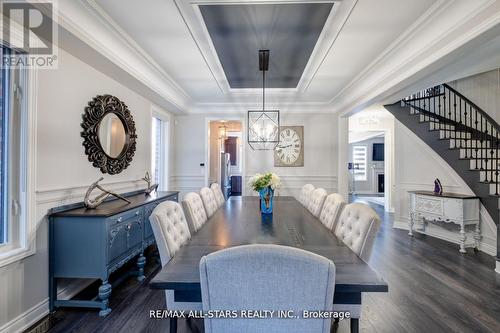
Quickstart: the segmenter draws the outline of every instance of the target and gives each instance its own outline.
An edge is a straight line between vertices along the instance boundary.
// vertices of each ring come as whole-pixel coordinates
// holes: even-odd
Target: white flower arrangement
[[[255,191],[258,192],[265,188],[269,187],[273,190],[275,190],[280,187],[281,183],[280,177],[275,174],[275,173],[270,172],[268,173],[262,174],[258,173],[249,179],[248,185]]]

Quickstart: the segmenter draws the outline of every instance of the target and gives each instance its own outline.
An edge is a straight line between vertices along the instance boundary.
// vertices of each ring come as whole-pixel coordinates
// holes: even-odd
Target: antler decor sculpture
[[[157,191],[159,184],[155,184],[151,185],[151,178],[149,172],[146,172],[145,177],[141,179],[147,182],[147,187],[145,190],[146,195],[150,195],[153,191]]]
[[[117,198],[127,202],[128,203],[132,203],[128,199],[116,193],[104,189],[101,185],[97,184],[105,178],[102,177],[92,184],[88,189],[85,196],[84,203],[86,208],[91,209],[95,209],[101,204],[110,196],[114,196]],[[91,193],[96,188],[104,192],[100,194],[93,199],[90,198]]]

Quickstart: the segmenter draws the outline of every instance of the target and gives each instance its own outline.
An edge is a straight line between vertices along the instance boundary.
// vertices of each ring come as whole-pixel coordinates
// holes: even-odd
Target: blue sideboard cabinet
[[[51,311],[58,307],[87,307],[100,309],[99,316],[105,316],[110,313],[109,300],[112,288],[108,280],[111,274],[126,263],[137,257],[136,264],[137,270],[129,273],[136,275],[139,281],[144,280],[144,268],[146,261],[144,250],[149,246],[155,243],[154,235],[149,222],[149,216],[156,206],[165,200],[178,201],[178,192],[160,192],[147,196],[142,192],[132,192],[125,196],[132,202],[128,203],[120,200],[107,201],[95,209],[86,209],[82,203],[52,209],[49,213],[49,306]],[[57,300],[57,281],[62,278],[66,279],[87,278],[100,279],[102,283],[98,291],[98,297],[94,300]]]

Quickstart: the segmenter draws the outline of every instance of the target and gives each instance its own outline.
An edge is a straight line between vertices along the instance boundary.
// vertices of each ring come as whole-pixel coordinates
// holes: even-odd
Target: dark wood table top
[[[231,197],[207,222],[199,231],[192,236],[191,240],[178,251],[169,263],[160,270],[150,283],[151,289],[172,289],[176,291],[188,291],[200,293],[199,263],[202,256],[229,247],[248,244],[276,244],[300,248],[326,257],[332,260],[336,266],[336,293],[365,292],[388,292],[388,284],[316,218],[293,197],[275,197],[272,221],[263,221],[259,209],[259,199],[255,197]]]
[[[65,217],[69,216],[76,217],[108,217],[132,209],[178,194],[178,191],[155,192],[148,196],[144,193],[140,193],[131,195],[124,195],[131,202],[129,203],[119,199],[113,199],[103,203],[95,209],[87,209],[86,207],[82,207],[83,203],[72,205],[68,205],[68,209],[61,208],[53,210],[50,215],[54,217]]]

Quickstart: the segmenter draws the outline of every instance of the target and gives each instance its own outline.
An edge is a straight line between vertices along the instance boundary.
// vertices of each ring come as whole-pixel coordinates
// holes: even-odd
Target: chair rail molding
[[[134,77],[148,89],[162,98],[167,106],[178,112],[184,112],[188,109],[192,98],[175,82],[171,76],[167,73],[117,24],[107,14],[94,0],[86,0],[84,1],[60,1],[58,8],[58,24],[64,29],[75,36],[83,43],[87,44],[117,66]]]

